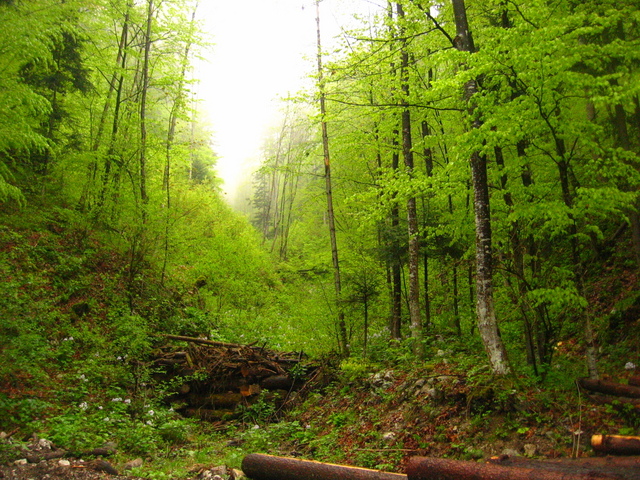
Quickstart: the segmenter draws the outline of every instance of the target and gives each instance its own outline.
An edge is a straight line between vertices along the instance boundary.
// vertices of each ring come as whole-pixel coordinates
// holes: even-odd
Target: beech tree
[[[477,267],[476,280],[478,328],[490,361],[494,374],[507,374],[511,372],[504,345],[501,338],[496,318],[493,293],[493,264],[492,239],[486,156],[477,149],[471,152],[471,170],[474,195],[474,205],[476,232],[476,263]],[[476,51],[467,20],[465,0],[452,0],[457,34],[453,44],[458,50],[472,54]],[[469,116],[471,120],[471,127],[478,130],[481,126],[480,114],[476,110],[474,95],[478,92],[476,79],[471,78],[466,81],[464,87]]]

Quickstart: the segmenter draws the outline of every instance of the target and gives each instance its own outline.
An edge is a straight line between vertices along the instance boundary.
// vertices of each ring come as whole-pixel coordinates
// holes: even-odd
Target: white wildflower
[[[624,367],[627,370],[634,370],[636,368],[636,364],[635,364],[632,362],[627,362]]]
[[[129,404],[131,403],[131,399],[125,399],[124,402],[125,404]]]
[[[82,402],[79,406],[79,408],[83,410],[87,410],[88,406],[88,403],[86,402]]]
[[[155,414],[154,410],[149,410],[148,413],[148,415],[153,416]]]

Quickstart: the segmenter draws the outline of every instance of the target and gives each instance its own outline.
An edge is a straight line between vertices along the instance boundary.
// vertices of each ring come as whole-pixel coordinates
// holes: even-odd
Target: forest
[[[198,104],[193,65],[210,48],[215,32],[205,32],[196,0],[0,0],[0,66],[0,430],[25,439],[36,433],[71,451],[85,451],[115,439],[124,454],[158,458],[198,457],[203,437],[221,430],[178,415],[168,400],[181,386],[175,378],[161,380],[154,359],[169,336],[300,353],[328,370],[322,392],[298,399],[292,414],[275,408],[262,393],[234,413],[244,450],[274,452],[278,443],[312,458],[396,471],[406,465],[408,451],[477,459],[495,451],[477,445],[481,436],[529,443],[539,433],[555,456],[576,455],[584,445],[579,379],[622,381],[633,376],[640,361],[640,8],[635,0],[522,0],[380,1],[377,16],[355,18],[354,27],[342,33],[340,46],[327,52],[322,43],[322,2],[316,0],[317,53],[309,87],[282,101],[282,117],[263,142],[261,164],[244,186],[241,213],[224,200],[210,128]],[[347,404],[399,407],[410,385],[441,377],[465,379],[439,385],[451,404],[432,392],[412,401],[431,422],[404,421],[406,436],[396,432],[388,452],[391,419],[364,419]],[[628,435],[638,433],[637,401],[601,400],[589,411],[594,427]],[[164,466],[135,472],[148,478],[184,478]],[[568,442],[550,431],[554,422],[571,432]],[[0,461],[10,457],[14,444],[0,442]],[[448,415],[454,410],[467,419],[454,429]],[[241,448],[223,460],[238,468]],[[300,362],[293,379],[301,380],[309,367]],[[358,422],[370,433],[357,438]]]

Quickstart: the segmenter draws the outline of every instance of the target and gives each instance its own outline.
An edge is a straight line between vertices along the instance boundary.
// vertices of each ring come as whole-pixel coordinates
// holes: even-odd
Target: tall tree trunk
[[[327,213],[331,245],[333,267],[334,273],[334,284],[338,317],[338,336],[341,350],[344,355],[349,355],[349,349],[347,331],[341,297],[341,278],[334,215],[332,187],[329,143],[326,114],[325,94],[323,72],[320,21],[320,0],[316,0],[317,49],[317,58],[318,80],[322,138],[325,173],[325,184],[327,203]]]
[[[431,304],[429,284],[429,257],[426,246],[427,242],[427,237],[429,214],[429,198],[423,195],[423,227],[424,231],[422,237],[424,245],[423,258],[423,263],[424,279],[423,278],[424,289],[425,327],[427,330],[431,328]],[[430,147],[425,146],[423,152],[427,177],[432,177],[433,171],[433,153]],[[422,129],[422,137],[425,142],[432,134],[427,121],[423,120],[421,125]],[[431,70],[429,70],[429,78],[432,75]]]
[[[569,167],[569,161],[567,157],[566,147],[564,139],[558,136],[557,132],[551,131],[555,141],[556,153],[559,157],[556,162],[558,169],[563,201],[569,212],[568,216],[570,221],[569,232],[573,270],[573,278],[579,295],[584,296],[583,273],[583,265],[580,259],[579,251],[577,226],[572,212],[574,201],[574,193],[571,187]],[[586,346],[585,350],[587,366],[590,378],[597,379],[599,375],[597,359],[597,350],[595,342],[595,337],[588,307],[585,311],[584,337]]]
[[[171,175],[172,149],[174,144],[177,121],[180,111],[184,109],[185,105],[185,98],[184,85],[186,78],[186,73],[189,62],[189,54],[191,47],[191,35],[186,42],[182,58],[182,62],[180,75],[177,87],[176,96],[170,113],[165,152],[165,166],[163,176],[163,188],[165,192],[166,206],[165,230],[163,251],[163,262],[161,272],[161,285],[163,285],[169,256],[169,242],[172,200],[171,195]],[[190,29],[190,35],[193,34],[198,3],[196,2],[191,16]]]
[[[412,194],[407,200],[407,215],[409,244],[408,257],[409,279],[409,300],[410,322],[414,353],[420,360],[424,355],[424,347],[422,341],[422,322],[420,308],[420,280],[419,276],[420,254],[420,238],[418,224],[416,198]],[[401,24],[400,33],[401,41],[401,104],[403,108],[401,116],[402,120],[402,148],[405,166],[409,176],[413,176],[414,163],[412,146],[411,113],[408,105],[409,89],[408,67],[409,59],[406,39],[404,35],[404,29]],[[404,11],[401,3],[396,3],[396,9],[400,23],[404,20]]]
[[[506,351],[501,338],[495,313],[493,293],[493,273],[492,236],[490,218],[490,208],[487,178],[487,164],[485,155],[476,150],[471,155],[470,159],[474,194],[474,209],[476,229],[476,260],[477,276],[476,280],[477,300],[476,308],[478,320],[478,328],[494,374],[502,375],[511,373]],[[455,46],[458,50],[471,53],[475,53],[475,47],[469,30],[464,0],[452,0],[457,34]],[[479,116],[475,110],[473,97],[477,91],[477,84],[475,79],[469,79],[465,85],[465,96],[468,106],[468,112],[472,122],[472,128],[479,129],[482,125]]]
[[[139,183],[142,212],[142,219],[143,225],[147,220],[148,193],[147,191],[147,132],[146,117],[147,99],[149,84],[149,65],[151,45],[151,35],[154,9],[153,0],[148,0],[147,5],[147,10],[146,29],[144,37],[142,74],[142,85],[140,107],[140,142],[139,169]]]
[[[108,147],[105,157],[100,190],[97,206],[99,210],[103,207],[108,189],[111,182],[111,173],[114,157],[120,124],[124,83],[124,73],[127,62],[127,53],[129,38],[129,33],[130,11],[133,8],[131,0],[126,4],[126,10],[123,23],[118,53],[116,59],[116,69],[114,73],[113,81],[115,85],[115,92],[116,96],[114,104],[114,110]]]
[[[403,274],[402,267],[401,248],[399,240],[398,233],[400,223],[399,216],[399,207],[396,200],[397,192],[392,192],[393,200],[390,213],[391,227],[390,245],[391,249],[391,279],[392,285],[391,308],[390,331],[392,339],[399,340],[402,338],[402,281]],[[399,163],[400,159],[399,150],[399,129],[395,126],[392,131],[392,150],[391,167],[395,176],[399,170]],[[391,1],[387,1],[387,14],[389,21],[390,38],[392,41],[395,37],[395,33],[392,25],[393,17],[393,5]],[[396,76],[396,67],[395,62],[391,62],[390,69],[390,74],[392,78]],[[394,125],[399,125],[395,112],[392,114]],[[394,51],[393,46],[390,52]],[[395,91],[395,86],[391,88]]]

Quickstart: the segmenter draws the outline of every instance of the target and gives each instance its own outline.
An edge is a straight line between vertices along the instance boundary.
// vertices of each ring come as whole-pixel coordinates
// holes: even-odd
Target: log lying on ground
[[[640,437],[632,436],[610,435],[593,435],[591,439],[591,445],[596,452],[617,455],[640,455]]]
[[[640,398],[640,387],[631,385],[625,385],[607,381],[584,378],[578,380],[579,386],[587,391],[623,397],[634,398]]]
[[[502,456],[493,458],[489,461],[490,463],[509,467],[534,468],[543,468],[548,470],[559,469],[565,469],[569,467],[576,472],[589,472],[604,473],[610,475],[616,475],[616,478],[628,480],[635,480],[640,479],[640,458],[636,457],[617,457],[613,456],[599,457],[585,457],[574,459],[561,458],[540,460],[534,460],[523,457],[514,457]]]
[[[331,464],[260,454],[249,454],[243,460],[241,470],[250,478],[254,480],[381,480],[408,480],[406,475],[382,472],[375,470]]]
[[[621,476],[618,472],[612,473],[589,466],[582,466],[577,462],[572,461],[547,463],[543,462],[532,462],[525,464],[506,465],[491,463],[479,463],[468,461],[423,457],[415,457],[410,460],[406,470],[408,480],[623,480],[640,480],[640,474],[638,470],[631,469],[627,472],[628,476]]]

